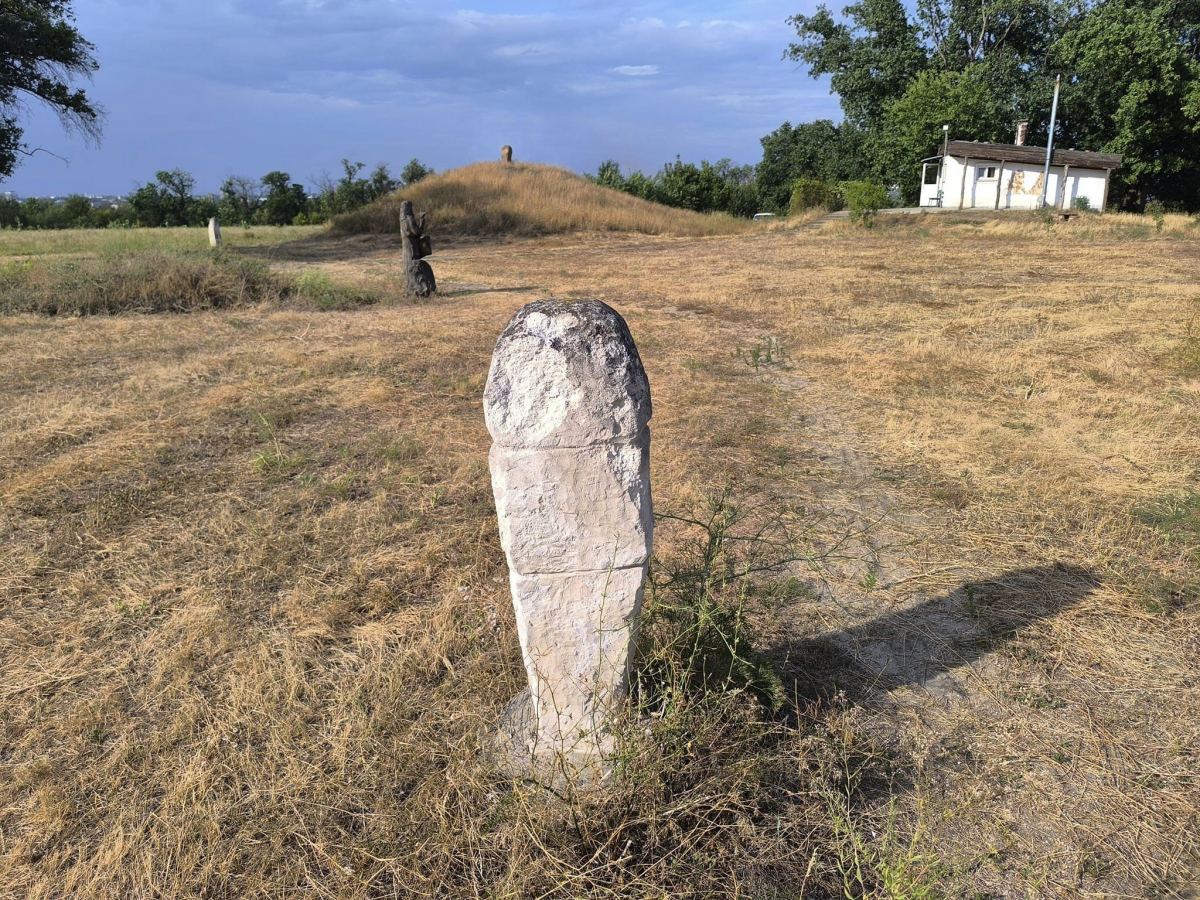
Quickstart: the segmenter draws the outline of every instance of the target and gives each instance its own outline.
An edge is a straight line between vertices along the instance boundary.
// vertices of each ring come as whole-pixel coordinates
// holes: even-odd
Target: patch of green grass
[[[324,485],[322,490],[325,495],[338,500],[349,500],[353,495],[355,487],[359,480],[357,475],[352,473],[327,481]]]
[[[1169,543],[1183,543],[1194,553],[1200,552],[1200,493],[1187,493],[1169,496],[1149,505],[1135,508],[1134,514],[1142,523],[1158,530]]]
[[[1141,597],[1143,605],[1147,611],[1157,614],[1171,614],[1200,599],[1200,581],[1189,583],[1182,583],[1176,580],[1156,574],[1149,577],[1144,586]]]
[[[302,455],[290,453],[283,446],[276,429],[277,420],[275,416],[258,414],[260,429],[260,438],[271,446],[257,454],[252,461],[252,469],[265,476],[284,477],[293,473],[302,467],[308,461]]]
[[[308,270],[301,273],[296,282],[296,295],[310,301],[320,308],[326,310],[344,310],[379,302],[379,296],[375,292],[357,285],[334,281],[327,273],[317,270]]]
[[[382,452],[383,458],[390,463],[399,463],[413,461],[424,454],[424,449],[421,444],[411,437],[404,435],[385,447]]]
[[[847,798],[834,795],[828,799],[830,816],[840,841],[837,864],[846,898],[877,898],[889,900],[941,900],[955,895],[946,893],[943,888],[950,874],[948,867],[933,854],[922,849],[928,837],[923,815],[919,813],[917,826],[909,836],[903,836],[898,826],[898,814],[893,801],[882,819],[871,828],[859,821]]]

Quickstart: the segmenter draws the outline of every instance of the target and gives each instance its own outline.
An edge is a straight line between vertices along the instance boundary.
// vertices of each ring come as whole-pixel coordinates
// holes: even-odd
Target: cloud
[[[611,71],[617,74],[635,77],[659,75],[660,70],[660,66],[656,65],[641,65],[637,66],[625,65],[614,67]]]
[[[737,6],[737,21],[722,20],[732,7],[709,0],[639,0],[637,6],[578,0],[566,4],[537,0],[334,0],[221,0],[207,5],[170,0],[99,0],[78,6],[78,26],[96,46],[101,69],[88,94],[108,109],[105,139],[99,151],[71,143],[51,114],[37,113],[27,138],[71,157],[70,169],[41,154],[27,162],[5,187],[22,194],[122,190],[162,168],[185,167],[209,190],[231,171],[286,170],[299,178],[338,167],[338,160],[387,161],[397,168],[414,155],[439,169],[497,155],[500,144],[512,144],[520,157],[591,171],[605,157],[651,172],[675,156],[757,162],[760,138],[784,122],[839,117],[835,97],[780,58],[792,35],[784,20],[817,0],[750,0]]]

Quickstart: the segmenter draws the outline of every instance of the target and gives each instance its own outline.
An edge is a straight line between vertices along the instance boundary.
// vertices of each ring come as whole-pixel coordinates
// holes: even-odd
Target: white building
[[[1024,145],[1025,123],[1020,123],[1016,145],[959,141],[949,141],[946,155],[924,160],[920,205],[960,209],[1035,209],[1041,205],[1046,149]],[[1102,211],[1106,208],[1110,175],[1122,162],[1122,155],[1055,149],[1052,155],[1046,197],[1046,207],[1070,210],[1075,207],[1077,198],[1086,198],[1090,209]]]

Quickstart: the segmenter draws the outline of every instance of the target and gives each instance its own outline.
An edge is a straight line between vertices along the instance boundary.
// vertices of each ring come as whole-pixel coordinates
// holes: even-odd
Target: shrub
[[[294,279],[274,273],[261,262],[227,253],[188,253],[155,251],[128,255],[107,255],[85,259],[39,258],[0,265],[0,314],[37,313],[51,316],[138,313],[186,312],[298,300],[325,310],[346,309],[379,302],[379,293],[359,285],[337,281],[320,270],[308,270]]]
[[[1145,213],[1152,218],[1155,223],[1157,233],[1161,234],[1164,227],[1165,215],[1166,211],[1164,205],[1160,201],[1152,200],[1145,205]]]
[[[851,217],[856,223],[869,227],[873,225],[874,217],[878,210],[889,206],[888,191],[884,186],[875,182],[859,181],[849,181],[841,184],[841,192],[850,211]]]
[[[0,268],[0,314],[29,312],[50,315],[83,315],[130,312],[180,312],[221,308],[282,299],[287,293],[288,287],[259,262],[220,254],[178,254],[154,252],[134,255],[108,256],[91,259],[37,259],[14,262]]]
[[[1093,210],[1089,198],[1085,196],[1080,196],[1075,199],[1073,203],[1073,208],[1078,211],[1084,212]]]
[[[793,214],[816,208],[823,208],[832,211],[840,210],[843,206],[843,199],[836,186],[822,179],[810,178],[799,178],[794,183],[788,213]]]

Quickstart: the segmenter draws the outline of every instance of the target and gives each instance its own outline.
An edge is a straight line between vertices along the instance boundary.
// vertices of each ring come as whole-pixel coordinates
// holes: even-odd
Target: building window
[[[996,174],[997,170],[995,166],[977,167],[977,180],[986,180],[996,178]]]
[[[927,164],[924,170],[924,184],[929,185],[933,185],[938,182],[939,174],[939,168],[937,165]]]

